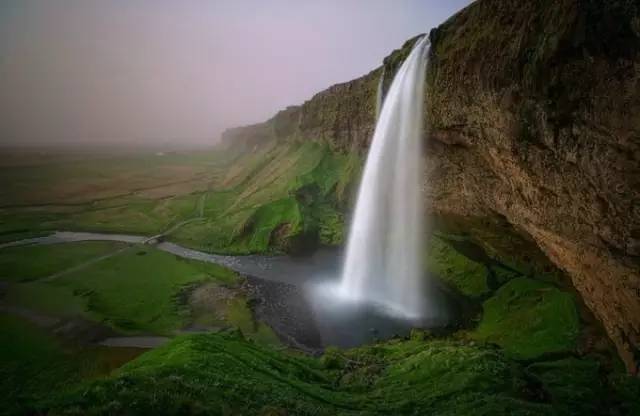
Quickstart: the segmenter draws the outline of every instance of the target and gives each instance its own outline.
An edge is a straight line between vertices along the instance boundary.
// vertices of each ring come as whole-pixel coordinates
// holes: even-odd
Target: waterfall
[[[424,89],[429,41],[425,35],[416,42],[411,52],[399,69],[387,93],[378,119],[364,170],[349,236],[345,261],[339,290],[342,296],[358,301],[379,303],[408,317],[419,317],[425,314],[422,258],[423,252],[423,200],[421,188],[423,174],[422,163],[422,131]]]

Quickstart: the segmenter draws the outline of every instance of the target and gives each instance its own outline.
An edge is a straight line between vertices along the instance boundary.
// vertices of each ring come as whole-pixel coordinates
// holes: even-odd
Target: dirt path
[[[197,216],[184,220],[174,225],[160,234],[149,237],[140,237],[121,235],[113,235],[112,241],[122,241],[131,244],[155,244],[160,241],[165,236],[176,231],[181,227],[191,222],[199,220],[203,218],[205,204],[208,192],[205,192],[200,198],[196,206]],[[62,276],[81,270],[100,262],[101,261],[113,257],[133,248],[131,245],[106,254],[99,256],[67,269],[43,278],[39,281],[49,281],[54,280]],[[25,240],[18,240],[20,241],[1,244],[0,248],[15,246],[22,241],[25,242]],[[34,243],[40,243],[48,237],[30,239],[25,244]],[[87,239],[78,238],[78,239],[71,238],[70,240],[87,241]],[[64,233],[57,233],[50,237],[54,238]],[[79,236],[83,233],[72,233]],[[93,233],[85,233],[84,234],[89,235]],[[105,241],[105,238],[100,239]]]
[[[0,303],[0,312],[5,313],[9,315],[13,315],[28,321],[38,326],[46,328],[51,328],[57,325],[61,322],[61,319],[54,317],[46,315],[24,308],[13,306],[7,305]]]
[[[53,274],[38,280],[41,281],[51,281],[68,274],[81,270],[97,263],[108,258],[113,257],[126,251],[131,249],[134,246],[128,246],[107,254],[99,256],[77,265],[54,274]]]
[[[97,343],[99,345],[108,347],[129,348],[138,348],[149,349],[156,348],[165,344],[170,341],[170,338],[158,336],[130,336],[128,337],[109,337]]]
[[[82,263],[43,278],[39,281],[51,281],[68,274],[81,270],[134,248],[136,244],[154,244],[158,242],[165,236],[175,231],[186,224],[203,218],[205,205],[208,192],[204,192],[198,202],[196,208],[195,216],[177,223],[160,234],[149,237],[142,237],[121,235],[103,236],[94,240],[108,241],[118,241],[127,243],[127,246],[106,254],[88,260]],[[14,315],[29,321],[38,326],[51,330],[55,333],[59,332],[60,326],[65,331],[72,327],[76,326],[73,321],[66,322],[61,318],[43,314],[24,308],[4,304],[0,299],[0,312]],[[171,338],[159,336],[110,336],[93,343],[107,347],[152,349],[161,346],[168,342]],[[67,233],[61,232],[48,236],[5,243],[0,245],[0,249],[2,248],[22,245],[56,243],[93,240],[92,233]],[[0,296],[9,283],[0,282]]]
[[[12,315],[28,321],[37,326],[47,330],[64,339],[89,345],[97,345],[109,347],[150,349],[158,347],[170,341],[170,337],[148,335],[130,336],[117,336],[118,334],[110,328],[100,324],[79,318],[62,318],[48,315],[25,308],[6,304],[0,302],[0,313]]]
[[[162,238],[173,233],[185,225],[190,223],[204,219],[204,209],[206,201],[208,195],[208,191],[203,193],[199,200],[197,204],[196,211],[196,216],[186,219],[172,226],[160,234],[151,238],[157,241]]]

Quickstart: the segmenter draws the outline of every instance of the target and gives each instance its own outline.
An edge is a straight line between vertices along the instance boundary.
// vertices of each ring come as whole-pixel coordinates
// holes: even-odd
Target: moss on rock
[[[484,302],[482,319],[477,329],[472,335],[474,339],[499,345],[512,357],[520,359],[532,359],[547,353],[567,352],[575,349],[579,331],[579,319],[574,299],[571,294],[564,292],[549,284],[521,277],[510,281],[499,289],[494,296]]]
[[[56,414],[220,414],[371,415],[393,414],[398,415],[432,414],[437,415],[572,415],[579,409],[596,414],[615,413],[622,407],[608,398],[608,385],[590,381],[597,380],[597,364],[587,360],[572,360],[523,366],[505,356],[498,350],[452,340],[396,340],[349,350],[330,349],[321,359],[271,349],[246,341],[236,332],[182,336],[126,365],[114,375],[106,379],[84,383],[71,390],[65,391],[38,405],[36,410]]]
[[[512,378],[516,377],[509,363],[497,352],[443,341],[426,344],[421,342],[397,342],[350,351],[329,353],[330,359],[320,360],[273,351],[247,342],[232,334],[181,337],[127,365],[113,377],[84,385],[70,392],[62,394],[44,406],[54,413],[81,414],[262,414],[267,408],[285,410],[290,414],[334,415],[339,414],[413,414],[417,411],[431,411],[435,414],[460,414],[472,411],[476,414],[543,414],[548,406],[531,403],[519,399]]]
[[[238,157],[224,178],[215,183],[207,196],[201,219],[185,224],[168,237],[183,245],[206,251],[229,254],[239,254],[277,252],[298,252],[313,248],[319,244],[338,245],[344,242],[344,212],[350,205],[350,196],[355,186],[362,161],[358,155],[335,152],[328,145],[312,142],[283,141],[266,143]]]
[[[483,264],[472,260],[455,250],[453,246],[444,239],[433,235],[430,241],[427,258],[427,266],[429,271],[437,276],[464,295],[473,298],[477,298],[481,297],[489,292],[488,280],[489,274],[487,267]]]
[[[492,264],[489,268],[490,268],[493,278],[495,282],[496,286],[501,286],[511,280],[523,275],[517,271],[504,266],[496,264]]]
[[[597,414],[597,408],[604,406],[605,394],[605,386],[599,378],[600,363],[594,360],[569,357],[561,360],[535,363],[526,368],[526,372],[540,382],[549,397],[548,399],[567,414],[576,415]]]

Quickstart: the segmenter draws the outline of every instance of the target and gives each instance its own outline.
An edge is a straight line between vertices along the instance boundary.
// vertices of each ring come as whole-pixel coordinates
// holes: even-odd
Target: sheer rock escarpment
[[[433,47],[427,101],[431,131],[432,163],[431,197],[437,212],[470,216],[501,216],[533,239],[555,264],[567,272],[588,306],[602,322],[630,371],[637,372],[640,355],[640,7],[637,1],[557,0],[517,1],[482,0],[467,8],[431,33]]]

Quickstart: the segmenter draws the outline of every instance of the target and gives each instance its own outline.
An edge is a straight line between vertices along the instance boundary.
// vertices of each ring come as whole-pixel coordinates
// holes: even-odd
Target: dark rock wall
[[[640,26],[640,8],[637,1],[539,0],[535,1],[483,0],[475,3],[432,32],[432,50],[427,99],[432,141],[431,148],[432,170],[431,193],[435,211],[470,216],[503,216],[512,224],[533,238],[552,261],[567,272],[586,303],[602,322],[630,370],[636,373],[640,351]]]

